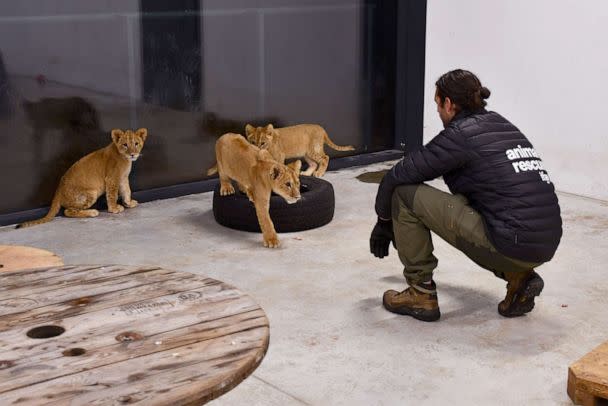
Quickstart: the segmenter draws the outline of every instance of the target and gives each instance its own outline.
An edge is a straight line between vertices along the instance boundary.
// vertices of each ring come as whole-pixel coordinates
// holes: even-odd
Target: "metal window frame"
[[[409,151],[422,147],[423,133],[424,87],[426,32],[426,20],[427,0],[399,0],[397,6],[397,41],[396,60],[397,66],[396,73],[395,128],[395,147]]]
[[[194,182],[179,184],[163,187],[133,192],[132,197],[142,203],[152,201],[179,197],[187,195],[203,193],[212,191],[218,183],[218,178],[213,178]],[[331,159],[328,170],[333,171],[350,167],[367,165],[375,163],[398,159],[402,156],[403,152],[398,150],[388,150],[384,151]],[[34,209],[4,214],[0,215],[0,226],[12,225],[32,220],[43,217],[49,211],[48,207]],[[102,210],[106,208],[105,199],[101,198],[94,206]]]

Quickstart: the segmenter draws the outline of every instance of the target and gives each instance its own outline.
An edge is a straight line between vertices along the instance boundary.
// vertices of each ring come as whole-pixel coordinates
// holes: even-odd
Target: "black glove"
[[[394,236],[392,224],[392,220],[383,220],[379,218],[376,225],[372,231],[370,239],[370,250],[372,254],[376,257],[381,258],[388,256],[390,242],[393,241],[394,246]]]

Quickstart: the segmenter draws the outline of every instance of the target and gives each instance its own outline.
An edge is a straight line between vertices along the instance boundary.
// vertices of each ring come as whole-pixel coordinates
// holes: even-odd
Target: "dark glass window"
[[[51,2],[43,0],[1,1],[0,7],[0,214],[48,205],[63,173],[79,158],[109,143],[112,128],[148,128],[149,136],[140,159],[135,163],[130,182],[134,191],[204,179],[204,171],[213,164],[215,139],[226,131],[244,133],[245,123],[285,126],[303,123],[321,123],[335,143],[356,145],[357,153],[393,148],[395,136],[396,1],[312,0],[108,0],[101,2],[70,0]],[[343,155],[328,148],[330,156]]]

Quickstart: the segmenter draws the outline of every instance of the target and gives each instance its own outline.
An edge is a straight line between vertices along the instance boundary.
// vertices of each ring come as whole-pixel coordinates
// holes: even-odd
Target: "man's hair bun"
[[[491,91],[487,88],[483,86],[480,89],[480,95],[482,99],[488,99],[490,96],[491,95]]]

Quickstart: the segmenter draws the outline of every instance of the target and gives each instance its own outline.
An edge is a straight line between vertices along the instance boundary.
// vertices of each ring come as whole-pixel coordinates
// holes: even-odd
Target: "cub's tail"
[[[206,173],[208,177],[209,176],[216,174],[218,172],[217,163],[210,168],[209,168]]]
[[[324,142],[330,147],[335,150],[340,151],[348,151],[355,150],[355,147],[350,145],[344,146],[340,146],[336,144],[329,138],[328,134],[324,131]]]
[[[46,223],[52,220],[58,213],[61,207],[60,196],[59,192],[56,192],[51,204],[51,206],[47,215],[40,219],[22,223],[16,226],[16,228],[23,228],[41,224]]]

